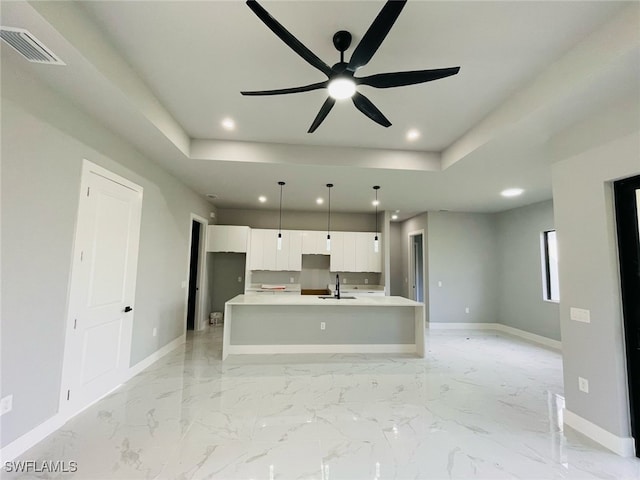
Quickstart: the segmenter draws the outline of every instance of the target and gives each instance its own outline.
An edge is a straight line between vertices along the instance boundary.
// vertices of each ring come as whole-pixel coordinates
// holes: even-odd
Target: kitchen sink
[[[323,299],[355,299],[358,297],[350,296],[340,296],[340,298],[337,298],[333,296],[318,296],[318,298]]]

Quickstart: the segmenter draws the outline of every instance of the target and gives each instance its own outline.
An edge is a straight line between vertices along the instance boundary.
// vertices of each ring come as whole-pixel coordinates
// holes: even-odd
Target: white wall
[[[623,339],[623,326],[613,203],[611,181],[640,174],[640,133],[636,133],[608,142],[555,164],[552,169],[555,221],[559,247],[560,301],[560,319],[562,335],[565,395],[567,409],[616,436],[623,439],[630,436],[630,426]],[[591,324],[570,321],[569,313],[570,306],[591,310]],[[586,394],[578,390],[578,375],[588,379],[590,392]]]
[[[553,205],[552,201],[547,201],[495,214],[498,255],[498,300],[497,319],[498,323],[556,340],[561,340],[558,304],[543,300],[542,267],[540,239],[542,231],[554,230]]]
[[[2,447],[57,414],[58,408],[72,248],[80,184],[81,162],[85,158],[141,185],[144,189],[131,361],[132,366],[181,335],[185,327],[185,292],[180,283],[187,278],[188,244],[192,212],[207,218],[211,206],[184,185],[73,105],[14,65],[7,67],[3,58],[1,111],[2,115],[2,203],[2,267],[2,344],[2,395],[13,394],[13,410],[1,417]],[[158,327],[158,336],[152,337],[153,327]]]

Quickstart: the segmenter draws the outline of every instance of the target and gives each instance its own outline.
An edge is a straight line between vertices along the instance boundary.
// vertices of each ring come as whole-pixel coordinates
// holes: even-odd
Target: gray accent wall
[[[137,150],[14,64],[6,67],[3,59],[1,112],[2,116],[1,257],[2,295],[1,382],[2,396],[13,394],[13,410],[1,417],[2,446],[6,445],[52,417],[58,412],[72,252],[83,158],[96,163],[144,187],[131,357],[131,365],[136,364],[181,335],[185,328],[185,308],[186,290],[180,286],[187,277],[191,212],[208,219],[211,208],[206,201]],[[152,336],[153,327],[158,329],[157,337]]]
[[[497,322],[509,326],[545,337],[557,340],[561,340],[558,304],[543,300],[543,262],[540,243],[542,232],[554,229],[553,205],[552,201],[547,201],[495,214],[498,257],[498,270],[497,285],[498,289]]]
[[[211,253],[207,253],[207,266],[209,278],[209,286],[211,298],[211,312],[224,312],[224,306],[225,302],[238,295],[244,293],[245,281],[245,273],[246,253],[241,253],[219,252]],[[240,283],[237,278],[241,279]]]
[[[497,277],[498,253],[495,216],[491,214],[477,214],[446,212],[429,212],[428,217],[427,239],[428,247],[428,282],[429,316],[430,322],[495,323],[497,318],[497,300],[498,296]],[[465,307],[469,307],[469,313],[465,313]],[[438,287],[438,282],[442,282],[442,286]]]
[[[290,306],[286,307],[262,305],[257,306],[243,305],[232,307],[231,337],[234,345],[317,345],[372,344],[415,344],[415,307],[337,306]],[[320,322],[325,322],[326,330],[320,330]]]
[[[606,143],[554,164],[552,171],[554,203],[554,214],[559,246],[560,306],[560,321],[562,334],[564,387],[567,409],[619,437],[630,437],[630,420],[624,350],[624,338],[612,187],[611,181],[640,174],[640,133],[635,133]],[[590,310],[591,323],[583,323],[571,320],[569,315],[571,306]],[[589,380],[589,394],[581,393],[578,388],[578,375]],[[586,131],[581,137],[589,137]]]

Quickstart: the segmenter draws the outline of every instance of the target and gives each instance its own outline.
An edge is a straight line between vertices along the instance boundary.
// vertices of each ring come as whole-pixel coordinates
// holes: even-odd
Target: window
[[[559,290],[558,267],[558,256],[556,232],[555,230],[543,232],[541,241],[543,261],[543,294],[546,301],[559,302]]]

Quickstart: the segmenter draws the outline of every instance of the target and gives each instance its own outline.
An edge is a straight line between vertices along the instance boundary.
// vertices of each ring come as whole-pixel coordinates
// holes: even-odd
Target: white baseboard
[[[186,342],[186,334],[183,334],[167,344],[133,366],[129,368],[127,380],[138,374],[150,366],[164,356],[182,344]]]
[[[457,330],[495,330],[525,339],[557,350],[561,350],[562,344],[560,341],[548,338],[509,326],[498,323],[432,323],[427,323],[427,328],[434,330],[446,330],[450,329]]]
[[[89,404],[83,406],[76,411],[66,414],[59,412],[17,439],[3,447],[0,451],[0,461],[3,465],[4,462],[11,461],[63,426],[69,420],[111,393],[120,386],[118,386]],[[143,360],[128,369],[124,382],[130,379],[185,342],[186,336],[184,334],[174,340],[147,357]]]
[[[464,330],[468,329],[485,330],[497,330],[499,324],[495,323],[469,323],[457,322],[453,323],[445,322],[427,322],[427,328],[433,330]]]
[[[343,344],[325,345],[304,344],[300,345],[228,345],[228,354],[288,354],[311,353],[407,353],[416,353],[416,348],[415,344]]]
[[[45,421],[28,432],[7,445],[0,450],[0,462],[4,465],[5,462],[11,461],[24,452],[57,430],[63,426],[67,420],[62,414],[57,413]]]
[[[618,455],[625,457],[631,457],[635,456],[635,445],[633,437],[619,437],[613,434],[593,423],[583,418],[567,409],[564,409],[564,423],[568,426],[597,442]]]

